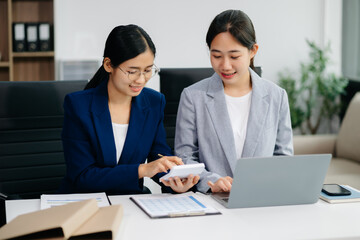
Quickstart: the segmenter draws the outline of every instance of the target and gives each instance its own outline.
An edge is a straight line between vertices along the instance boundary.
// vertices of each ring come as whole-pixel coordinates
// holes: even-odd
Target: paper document
[[[221,214],[218,210],[210,206],[203,200],[200,201],[196,193],[185,193],[183,194],[157,194],[137,196],[130,197],[130,199],[136,203],[149,217],[153,218],[174,217],[193,216],[213,214]]]
[[[72,202],[76,202],[89,199],[96,199],[97,203],[99,207],[109,206],[110,204],[109,200],[104,192],[100,193],[96,193],[76,194],[43,194],[40,199],[41,201],[41,209],[45,209],[66,204]]]

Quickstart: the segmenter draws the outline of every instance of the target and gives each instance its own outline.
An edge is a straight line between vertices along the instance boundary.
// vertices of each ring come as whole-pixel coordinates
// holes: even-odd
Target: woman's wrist
[[[143,175],[145,175],[144,171],[145,173],[145,168],[146,168],[145,164],[140,164],[138,168],[138,173],[139,179],[146,177]]]

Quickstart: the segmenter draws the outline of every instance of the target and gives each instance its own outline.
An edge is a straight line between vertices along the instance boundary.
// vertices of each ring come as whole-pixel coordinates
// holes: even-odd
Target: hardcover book
[[[83,201],[75,202],[38,211],[18,216],[0,229],[0,239],[9,239],[21,237],[27,239],[36,239],[41,238],[52,239],[87,238],[93,238],[110,239],[115,238],[119,228],[123,213],[122,205],[114,205],[99,208],[95,198]]]

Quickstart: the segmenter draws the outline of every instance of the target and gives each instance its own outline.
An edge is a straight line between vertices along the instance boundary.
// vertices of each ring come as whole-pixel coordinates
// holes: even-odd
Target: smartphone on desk
[[[330,196],[343,196],[350,195],[351,193],[350,191],[341,186],[337,184],[324,184],[322,189],[323,190],[321,191]]]

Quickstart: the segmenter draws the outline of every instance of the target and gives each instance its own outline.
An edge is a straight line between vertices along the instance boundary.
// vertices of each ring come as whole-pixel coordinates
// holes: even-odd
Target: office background
[[[278,82],[278,73],[287,68],[296,74],[300,74],[300,62],[306,62],[308,58],[309,48],[306,43],[305,38],[313,41],[321,47],[331,42],[332,46],[331,61],[328,70],[339,75],[343,72],[342,66],[354,66],[358,73],[357,83],[360,84],[360,46],[359,42],[360,36],[360,0],[276,0],[272,1],[262,0],[226,0],[221,2],[213,0],[177,1],[155,0],[151,1],[139,0],[135,2],[116,0],[97,1],[93,0],[56,0],[46,1],[38,0],[42,3],[49,2],[48,6],[54,7],[55,53],[50,53],[49,57],[42,55],[38,57],[30,57],[36,64],[27,64],[29,58],[21,53],[14,57],[9,54],[4,56],[5,62],[1,64],[3,75],[8,80],[12,72],[23,72],[22,76],[14,79],[35,80],[49,80],[49,75],[53,80],[53,55],[56,61],[56,80],[61,80],[57,63],[65,61],[82,61],[93,60],[97,61],[96,69],[101,63],[105,40],[112,28],[118,25],[134,23],[143,27],[152,37],[158,49],[156,64],[161,68],[210,68],[208,49],[205,42],[205,36],[211,20],[219,13],[226,9],[240,9],[246,12],[254,22],[260,49],[255,59],[255,64],[263,68],[263,76],[275,82]],[[5,7],[7,2],[20,3],[12,5],[15,9],[20,8],[17,15],[24,16],[29,11],[21,1],[2,0],[0,5]],[[150,81],[148,86],[159,90],[159,77]],[[342,38],[343,31],[355,22],[354,28],[349,30],[351,34],[346,38]],[[43,8],[32,17],[44,16],[51,7]],[[344,52],[350,53],[354,57],[347,61],[343,57]],[[21,174],[14,174],[11,170],[7,172],[11,179],[15,175],[24,176]],[[44,68],[50,68],[49,74],[41,75]],[[24,18],[10,18],[10,23],[14,20],[29,21]],[[39,71],[35,71],[37,66],[47,66]],[[28,78],[33,69],[35,78]],[[44,59],[45,64],[50,63],[50,67],[39,63]],[[20,152],[18,148],[12,148],[14,153]],[[58,105],[61,112],[62,97]],[[346,21],[342,17],[353,16]],[[343,48],[344,43],[348,47],[345,52]],[[77,65],[73,64],[71,69],[77,69]],[[4,92],[9,95],[9,91],[4,87]],[[7,142],[9,138],[5,136],[3,142]],[[18,169],[28,172],[25,167]],[[51,11],[49,19],[54,19]],[[357,39],[357,43],[352,43],[352,39]],[[350,131],[356,136],[360,136],[354,131]],[[56,81],[47,84],[60,84]],[[36,84],[31,84],[37,91]],[[18,101],[7,101],[14,104]],[[59,147],[62,144],[58,138]],[[44,97],[46,94],[37,94]],[[357,142],[350,139],[348,142]],[[12,109],[25,109],[16,107]],[[355,3],[352,7],[349,3]],[[293,77],[299,79],[297,75]],[[0,174],[4,178],[5,174]]]
[[[262,67],[263,72],[262,76],[277,83],[279,72],[288,69],[296,74],[300,74],[300,63],[308,60],[309,48],[305,40],[308,39],[315,42],[320,46],[324,46],[330,41],[332,50],[331,55],[332,62],[328,70],[337,74],[341,74],[341,63],[342,0],[272,0],[227,0],[223,1],[207,0],[186,0],[178,1],[156,0],[149,1],[145,0],[130,1],[108,0],[104,1],[90,0],[54,0],[55,33],[55,61],[80,60],[97,60],[101,63],[105,41],[107,36],[114,26],[125,24],[137,24],[144,28],[152,38],[157,48],[156,64],[161,68],[182,68],[211,67],[209,59],[209,52],[205,40],[207,30],[213,18],[222,11],[228,9],[240,9],[247,13],[252,20],[256,30],[257,38],[260,48],[255,59],[255,65]],[[145,179],[145,183],[155,193],[161,190],[149,179]],[[149,87],[159,90],[159,78],[155,78],[148,82]]]
[[[305,38],[314,41],[322,47],[331,41],[332,53],[332,63],[328,69],[337,74],[341,74],[341,38],[342,0],[272,0],[228,0],[224,1],[192,0],[175,1],[157,0],[148,1],[144,0],[130,1],[108,0],[104,1],[90,0],[54,0],[55,30],[55,62],[73,60],[98,60],[100,64],[106,38],[112,28],[118,25],[134,23],[141,26],[149,33],[156,45],[157,51],[156,63],[160,68],[169,67],[179,68],[184,67],[210,67],[209,55],[205,40],[206,33],[212,19],[220,12],[227,9],[240,9],[247,13],[252,20],[254,24],[260,49],[255,59],[255,64],[263,67],[263,76],[277,83],[279,72],[287,68],[296,74],[300,72],[299,63],[307,61],[309,50]],[[148,86],[158,90],[160,85],[157,77],[149,82]],[[59,76],[59,68],[56,68],[56,76]]]

